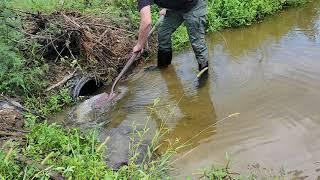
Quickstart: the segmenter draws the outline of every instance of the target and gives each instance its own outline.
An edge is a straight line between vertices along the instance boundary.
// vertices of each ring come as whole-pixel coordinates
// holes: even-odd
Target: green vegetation
[[[261,20],[267,16],[271,15],[280,10],[288,6],[295,6],[301,4],[305,2],[304,0],[218,0],[214,1],[209,1],[208,10],[208,31],[212,32],[218,30],[222,28],[235,27],[247,25],[251,25],[253,23]]]
[[[35,52],[36,52],[39,46],[35,42],[29,41],[23,38],[23,34],[13,29],[12,26],[17,27],[21,27],[21,22],[19,18],[15,17],[14,13],[10,10],[5,8],[9,5],[5,1],[1,1],[0,4],[0,71],[0,92],[5,92],[9,95],[25,96],[29,95],[42,89],[46,86],[47,82],[43,78],[44,72],[47,71],[48,67],[41,58],[37,56]]]
[[[260,21],[267,16],[271,15],[284,8],[288,7],[297,6],[302,4],[306,2],[305,0],[208,0],[207,30],[209,32],[214,32],[219,30],[223,28],[227,28],[251,25],[252,23]],[[127,0],[123,1],[119,0],[115,0],[116,4],[122,11],[121,15],[132,18],[132,22],[137,23],[139,18],[138,13],[136,10],[136,0]],[[188,42],[187,29],[182,25],[177,31],[173,39],[173,44],[175,49],[179,49],[185,46]],[[153,12],[153,17],[157,17],[157,8]]]
[[[107,1],[99,0],[66,0],[62,1],[52,0],[36,0],[38,1],[30,0],[22,0],[24,1],[16,0],[12,0],[12,4],[14,4],[16,8],[37,12],[52,13],[58,10],[66,10],[64,9],[72,10],[76,10],[82,12],[93,12],[97,10],[97,9],[102,10],[100,9],[108,7]]]
[[[162,126],[156,133],[147,149],[147,153],[141,164],[137,164],[136,160],[142,155],[138,153],[138,148],[142,145],[144,137],[148,131],[147,125],[141,131],[134,128],[131,137],[132,141],[130,150],[131,154],[128,165],[122,167],[117,171],[111,170],[105,162],[104,155],[107,150],[105,147],[108,137],[103,143],[99,143],[96,139],[97,133],[94,131],[84,133],[76,129],[67,129],[65,130],[56,124],[49,124],[45,122],[38,123],[28,127],[31,131],[25,136],[25,141],[17,143],[9,142],[3,145],[0,151],[0,179],[31,179],[35,178],[48,179],[61,176],[74,179],[161,179],[168,178],[168,173],[170,168],[169,163],[170,159],[176,152],[174,148],[170,147],[159,157],[155,156],[155,152],[157,151],[161,137],[166,131]],[[28,119],[35,119],[38,118],[29,114]]]
[[[57,93],[53,93],[45,97],[27,97],[25,100],[25,106],[30,109],[37,110],[38,113],[44,116],[47,116],[53,113],[61,111],[63,107],[67,106],[72,105],[73,101],[73,100],[69,94],[69,93],[68,89],[62,89],[58,92]]]

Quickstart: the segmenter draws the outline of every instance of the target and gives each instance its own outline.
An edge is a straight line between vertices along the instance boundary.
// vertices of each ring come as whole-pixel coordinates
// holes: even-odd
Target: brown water
[[[112,125],[115,126],[123,121],[144,124],[149,112],[147,106],[151,106],[155,98],[160,98],[154,124],[159,124],[160,120],[165,121],[167,126],[170,130],[170,138],[173,142],[178,137],[181,144],[188,142],[189,145],[180,152],[174,164],[176,170],[172,175],[179,176],[196,175],[199,169],[207,167],[213,164],[224,164],[226,151],[232,159],[231,167],[236,171],[247,172],[249,167],[255,167],[255,170],[266,168],[265,172],[260,173],[278,174],[278,170],[294,171],[297,176],[315,180],[319,176],[320,160],[320,12],[320,2],[316,0],[305,7],[287,10],[258,24],[248,27],[224,31],[207,37],[210,51],[210,77],[205,87],[198,88],[195,79],[197,68],[192,50],[188,49],[175,55],[172,66],[160,72],[141,72],[134,76],[128,84],[129,92],[112,113],[112,118],[116,120]],[[276,172],[269,172],[272,168]],[[293,176],[290,172],[287,177]]]

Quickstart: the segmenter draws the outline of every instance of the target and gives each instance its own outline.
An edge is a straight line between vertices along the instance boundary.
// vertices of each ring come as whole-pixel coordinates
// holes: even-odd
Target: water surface
[[[160,72],[141,72],[134,76],[128,84],[129,92],[112,113],[112,118],[116,120],[111,126],[116,126],[124,121],[143,124],[150,111],[146,106],[151,106],[156,98],[160,98],[160,103],[156,107],[156,113],[152,115],[155,128],[163,121],[170,130],[169,140],[178,141],[183,145],[186,141],[189,146],[183,148],[174,164],[176,171],[172,174],[179,176],[196,175],[198,170],[214,164],[224,164],[226,151],[232,159],[231,167],[237,172],[246,172],[253,168],[270,170],[274,169],[275,173],[282,169],[288,172],[294,171],[286,176],[291,177],[293,173],[302,178],[313,179],[318,178],[320,165],[320,37],[320,1],[315,1],[301,8],[287,10],[275,16],[269,18],[262,23],[243,28],[227,30],[220,33],[215,33],[207,37],[210,53],[210,76],[207,83],[204,87],[199,88],[195,77],[197,73],[197,67],[192,50],[188,48],[174,56],[173,65]]]

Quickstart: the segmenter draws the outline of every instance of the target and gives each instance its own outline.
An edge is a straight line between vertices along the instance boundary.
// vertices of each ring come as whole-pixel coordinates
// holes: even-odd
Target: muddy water
[[[279,174],[279,170],[283,169],[288,172],[287,177],[296,176],[314,179],[318,178],[320,165],[320,27],[320,1],[315,1],[302,8],[288,10],[268,19],[262,23],[244,28],[229,30],[214,34],[207,37],[210,51],[210,74],[207,84],[200,88],[195,78],[197,71],[194,56],[190,48],[174,56],[173,65],[160,72],[141,72],[134,76],[128,84],[129,93],[121,101],[112,113],[114,121],[111,125],[116,126],[124,121],[143,124],[150,111],[146,106],[151,106],[156,98],[160,99],[151,120],[158,126],[163,121],[170,130],[170,142],[178,141],[182,144],[188,144],[179,154],[178,158],[174,163],[176,171],[172,174],[179,177],[189,175],[196,176],[198,170],[213,164],[224,164],[226,151],[232,159],[231,167],[236,171],[247,172],[251,169],[258,171],[263,175]]]

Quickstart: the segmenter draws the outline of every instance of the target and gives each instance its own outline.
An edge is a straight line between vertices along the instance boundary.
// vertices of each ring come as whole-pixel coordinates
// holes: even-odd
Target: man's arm
[[[133,52],[138,52],[142,51],[147,41],[149,30],[150,30],[152,21],[151,16],[151,9],[150,5],[143,7],[140,11],[140,19],[141,17],[139,32],[138,42],[137,43],[133,49]]]

